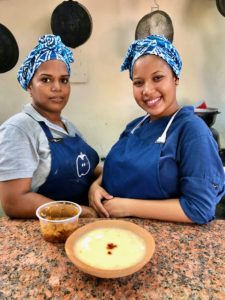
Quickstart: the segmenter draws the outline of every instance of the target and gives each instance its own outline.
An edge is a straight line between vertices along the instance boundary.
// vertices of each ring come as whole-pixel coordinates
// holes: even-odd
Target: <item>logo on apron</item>
[[[87,156],[81,152],[77,157],[76,160],[76,166],[78,177],[80,177],[84,176],[89,172],[90,168],[90,162]]]

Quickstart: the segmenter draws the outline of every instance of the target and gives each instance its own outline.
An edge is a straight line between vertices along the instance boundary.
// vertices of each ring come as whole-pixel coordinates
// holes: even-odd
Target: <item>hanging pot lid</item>
[[[86,42],[90,36],[92,31],[92,20],[90,15],[87,9],[82,5],[76,1],[70,0],[68,1],[64,1],[55,8],[52,14],[51,19],[51,27],[53,34],[60,36],[64,44],[69,47],[75,48]]]
[[[158,9],[144,16],[138,23],[135,33],[135,39],[142,39],[152,34],[163,35],[172,43],[173,39],[174,31],[172,21],[168,14],[165,12]]]
[[[218,9],[221,14],[225,17],[225,0],[216,0],[217,9]]]
[[[0,73],[4,73],[12,69],[16,64],[18,60],[19,54],[19,49],[16,40],[13,35],[9,30],[9,29],[2,24],[0,24]]]

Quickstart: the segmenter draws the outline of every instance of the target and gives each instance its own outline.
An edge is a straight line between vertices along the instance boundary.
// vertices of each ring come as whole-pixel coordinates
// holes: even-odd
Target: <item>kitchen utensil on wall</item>
[[[51,27],[53,34],[60,36],[65,45],[72,48],[76,48],[86,42],[90,36],[92,31],[92,20],[90,14],[86,8],[82,5],[76,1],[70,0],[68,1],[64,1],[55,8],[52,14],[51,19]]]
[[[225,0],[216,0],[217,9],[218,9],[221,14],[225,17]]]
[[[12,69],[16,64],[18,60],[19,54],[19,50],[17,42],[15,38],[11,32],[7,27],[2,24],[0,24],[0,73],[4,73]]]
[[[151,8],[151,13],[148,14],[141,18],[136,28],[135,35],[135,39],[141,39],[153,34],[162,35],[163,35],[169,40],[172,42],[173,40],[174,31],[172,21],[168,14],[165,12],[161,10],[159,10],[159,6],[155,0],[154,2],[156,6]],[[152,10],[156,8],[156,10]]]

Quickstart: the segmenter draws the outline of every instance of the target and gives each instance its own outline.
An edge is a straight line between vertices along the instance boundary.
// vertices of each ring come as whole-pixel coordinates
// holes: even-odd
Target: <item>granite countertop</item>
[[[64,248],[64,244],[54,244],[44,241],[40,233],[38,220],[13,220],[3,217],[0,222],[0,299],[18,299],[35,299],[39,300],[50,299],[70,299],[74,300],[81,299],[89,299],[148,300],[152,299],[181,300],[187,299],[198,300],[225,300],[225,220],[216,220],[207,225],[180,224],[140,219],[125,219],[139,225],[150,231],[156,242],[155,252],[150,262],[139,271],[126,277],[114,279],[101,279],[86,274],[76,268],[67,257]],[[94,219],[80,219],[79,226],[95,221]]]

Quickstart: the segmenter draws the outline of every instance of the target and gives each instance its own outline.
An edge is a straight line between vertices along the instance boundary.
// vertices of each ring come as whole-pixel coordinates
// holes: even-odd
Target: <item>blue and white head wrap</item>
[[[17,78],[21,86],[26,90],[35,72],[39,67],[43,63],[49,60],[59,60],[63,61],[66,65],[68,70],[68,74],[70,75],[70,65],[74,60],[73,55],[71,50],[63,44],[60,37],[51,34],[47,34],[39,38],[38,44],[30,53],[26,58],[21,66],[18,71]]]
[[[156,55],[160,57],[168,63],[174,72],[179,79],[182,66],[182,62],[180,56],[178,52],[171,42],[162,35],[151,35],[143,39],[136,40],[132,43],[128,49],[128,51],[124,61],[121,67],[121,71],[129,69],[130,78],[132,79],[133,66],[136,60],[140,57],[144,55],[151,54]]]

